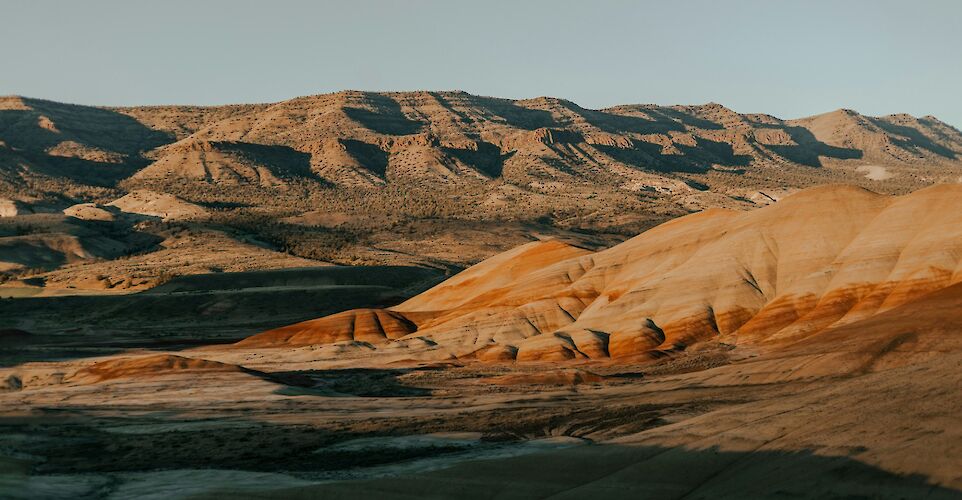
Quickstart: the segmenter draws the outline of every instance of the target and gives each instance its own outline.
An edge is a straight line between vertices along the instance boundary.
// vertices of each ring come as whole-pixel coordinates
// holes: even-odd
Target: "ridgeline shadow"
[[[152,129],[133,118],[120,112],[103,108],[59,103],[37,99],[22,98],[27,109],[0,110],[0,140],[30,162],[39,173],[65,177],[84,184],[108,186],[132,174],[150,162],[141,153],[175,141],[173,134]],[[61,153],[49,154],[48,150],[62,143],[72,144],[68,149],[79,149],[79,156]]]
[[[437,103],[447,111],[457,116],[459,120],[466,124],[474,123],[474,120],[469,116],[453,107],[445,96],[438,92],[427,92],[431,97],[435,99]],[[462,96],[474,97],[466,93]]]
[[[643,134],[666,134],[673,131],[678,132],[686,132],[686,126],[712,130],[723,128],[719,124],[676,110],[669,108],[651,106],[637,107],[631,111],[643,113],[646,117],[635,116],[613,112],[620,108],[609,110],[589,110],[571,105],[570,109],[578,113],[590,124],[606,132],[614,134],[632,133]]]
[[[222,141],[214,143],[216,146],[233,155],[241,157],[253,163],[266,166],[274,173],[284,178],[305,177],[314,177],[310,162],[311,155],[283,145],[268,145],[252,143],[231,141]]]
[[[810,167],[819,168],[823,166],[821,161],[822,157],[841,160],[860,159],[864,156],[860,149],[833,146],[820,141],[806,128],[798,126],[781,126],[758,123],[752,124],[759,128],[770,128],[780,130],[787,134],[796,145],[764,145],[767,149],[793,162]]]
[[[517,104],[513,100],[479,96],[470,96],[469,98],[474,105],[490,111],[498,118],[493,121],[500,121],[509,126],[526,130],[535,130],[541,128],[559,127],[559,125],[550,112],[542,110],[526,108]]]
[[[697,116],[693,114],[684,112],[680,110],[668,107],[659,107],[649,110],[646,109],[645,112],[660,118],[663,121],[675,121],[680,123],[687,127],[697,128],[711,130],[720,130],[724,128],[723,125]]]
[[[452,156],[491,178],[497,178],[501,176],[503,169],[505,160],[511,156],[502,154],[500,148],[490,142],[478,141],[478,149],[474,150],[450,148],[441,148],[445,153]]]
[[[398,102],[389,96],[372,93],[364,93],[363,103],[374,109],[355,107],[344,107],[343,109],[349,118],[358,122],[365,127],[378,133],[388,135],[407,135],[419,133],[427,125],[423,122],[411,120],[404,115]]]
[[[665,154],[661,145],[635,139],[631,148],[624,148],[599,144],[591,146],[615,160],[637,168],[665,173],[706,173],[715,165],[730,167],[748,167],[752,160],[752,156],[735,154],[732,146],[727,143],[696,137],[696,145],[690,146],[678,144],[673,145],[683,154]]]
[[[342,139],[341,141],[350,156],[354,158],[366,169],[377,176],[382,179],[386,179],[386,173],[388,165],[389,157],[388,153],[375,145],[356,140],[348,139]]]
[[[895,139],[895,143],[900,147],[911,150],[921,148],[939,156],[949,159],[956,159],[959,155],[950,149],[936,143],[916,129],[887,122],[878,118],[868,117],[869,121],[883,130],[890,134],[906,138],[907,139]]]
[[[72,139],[88,147],[125,154],[137,154],[173,142],[173,134],[152,129],[130,116],[109,109],[48,101],[39,99],[23,98],[24,105],[32,109],[0,111],[0,130],[4,130],[0,137],[12,148],[34,152],[59,144],[63,140]]]
[[[732,145],[725,142],[716,141],[695,136],[696,146],[690,146],[679,144],[674,145],[683,153],[684,157],[690,157],[702,164],[708,163],[725,166],[742,167],[749,166],[753,158],[749,155],[740,155],[735,153]]]

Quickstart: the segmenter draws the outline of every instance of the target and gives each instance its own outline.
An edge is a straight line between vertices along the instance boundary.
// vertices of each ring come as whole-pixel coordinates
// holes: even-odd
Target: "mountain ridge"
[[[706,170],[713,166],[734,167],[767,162],[820,166],[824,158],[831,160],[877,159],[898,163],[957,161],[962,153],[962,133],[937,119],[899,114],[871,117],[846,109],[790,120],[762,114],[740,114],[720,104],[684,105],[624,104],[592,111],[565,99],[544,96],[517,100],[478,96],[462,92],[377,92],[345,91],[292,98],[274,103],[215,106],[177,106],[84,107],[16,96],[0,98],[7,111],[27,111],[38,106],[39,119],[51,120],[42,109],[59,106],[116,112],[133,119],[154,133],[169,134],[162,144],[144,143],[125,148],[124,154],[136,153],[137,146],[145,151],[193,136],[198,140],[236,141],[287,146],[310,155],[324,149],[324,139],[357,140],[391,154],[398,148],[420,147],[476,152],[484,142],[499,147],[499,157],[510,151],[529,153],[528,164],[552,157],[573,168],[585,162],[615,170],[626,165],[656,172],[665,168],[667,154],[673,168]],[[531,151],[528,146],[539,139],[524,139],[524,131],[562,129],[570,133],[568,143],[597,146],[589,152],[551,148]],[[417,156],[412,160],[460,171],[477,171],[469,165],[459,165],[457,158],[449,153],[440,158]],[[344,175],[315,168],[321,177],[336,184],[345,182]],[[368,171],[384,170],[366,159],[357,161]],[[817,146],[815,151],[791,152],[803,146]],[[566,169],[547,169],[555,175],[564,175]]]

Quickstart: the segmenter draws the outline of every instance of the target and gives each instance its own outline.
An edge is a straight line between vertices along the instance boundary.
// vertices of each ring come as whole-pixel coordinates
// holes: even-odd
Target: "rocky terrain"
[[[413,265],[456,270],[526,242],[556,237],[590,250],[610,246],[668,219],[708,208],[745,209],[765,205],[803,187],[844,182],[888,194],[903,194],[925,186],[962,180],[962,133],[935,118],[900,115],[869,117],[847,109],[792,121],[761,114],[741,114],[714,103],[692,106],[624,105],[595,111],[558,98],[510,100],[452,92],[376,93],[348,91],[266,104],[208,107],[180,106],[97,108],[13,96],[0,98],[0,276],[6,282],[0,295],[49,294],[144,290],[174,275],[326,264]],[[237,262],[207,257],[212,245],[246,257]]]
[[[962,494],[962,438],[956,418],[962,409],[962,314],[962,185],[940,184],[895,197],[844,184],[805,189],[757,209],[712,208],[672,220],[604,250],[571,240],[546,238],[500,253],[444,280],[424,268],[363,269],[333,266],[304,270],[176,277],[146,292],[110,297],[35,297],[2,301],[24,313],[0,333],[7,355],[0,370],[0,492],[15,498],[73,497],[284,498],[538,497],[773,498],[959,498]],[[284,307],[323,281],[341,301],[313,319],[285,320],[301,307]],[[235,333],[255,317],[265,326],[240,340],[209,329],[226,317]],[[123,332],[127,347],[69,352],[71,338],[85,346],[114,337]],[[83,303],[92,299],[142,300],[127,311]],[[156,328],[118,327],[118,320],[134,312]],[[164,327],[184,329],[168,347],[153,343]],[[77,329],[52,328],[65,314],[76,318]],[[370,303],[360,303],[382,277],[385,285]],[[271,306],[266,300],[287,288],[291,293]],[[184,342],[209,335],[211,342]],[[77,313],[95,309],[99,318]],[[368,287],[353,298],[352,287]]]

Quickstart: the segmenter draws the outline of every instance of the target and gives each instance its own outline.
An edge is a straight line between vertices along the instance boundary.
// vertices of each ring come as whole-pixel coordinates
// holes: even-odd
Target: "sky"
[[[139,0],[95,1],[0,0],[0,92],[74,103],[101,105],[268,103],[298,96],[345,90],[462,90],[475,94],[514,98],[549,96],[565,98],[592,109],[627,103],[686,104],[717,102],[741,112],[762,112],[793,119],[845,107],[873,115],[905,112],[918,116],[932,114],[962,129],[962,0],[712,1],[507,1],[409,0],[297,1]]]

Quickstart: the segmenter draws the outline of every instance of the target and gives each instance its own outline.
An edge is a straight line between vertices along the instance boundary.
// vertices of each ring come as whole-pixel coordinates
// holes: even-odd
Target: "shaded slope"
[[[137,171],[148,163],[143,153],[173,141],[169,134],[151,128],[126,115],[102,108],[74,105],[14,96],[0,97],[0,143],[22,159],[18,164],[25,174],[64,179],[81,184],[94,185],[111,185]],[[0,158],[0,172],[15,168],[15,163]]]
[[[231,141],[197,141],[187,140],[167,146],[157,153],[158,159],[153,164],[141,170],[131,180],[135,182],[142,179],[180,178],[188,181],[226,185],[251,184],[266,186],[279,186],[294,178],[312,177],[309,156],[283,146],[271,146]]]
[[[877,117],[864,116],[852,110],[842,109],[790,122],[809,130],[815,138],[833,147],[846,148],[860,152],[860,157],[873,161],[915,164],[922,163],[942,163],[956,160],[962,156],[962,133],[931,117],[919,119],[906,114],[900,114]]]

